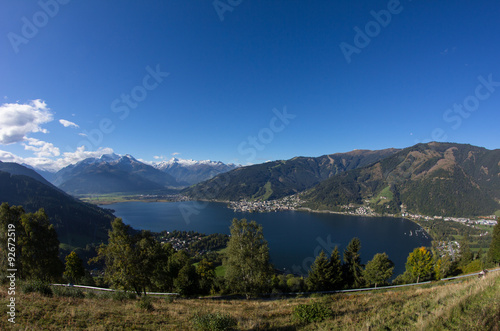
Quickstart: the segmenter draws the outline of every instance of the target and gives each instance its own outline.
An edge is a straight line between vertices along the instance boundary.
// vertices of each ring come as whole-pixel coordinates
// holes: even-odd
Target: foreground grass
[[[16,293],[17,311],[15,329],[46,330],[62,330],[88,329],[97,330],[120,329],[185,330],[192,330],[194,326],[193,317],[205,314],[225,314],[237,320],[236,330],[313,330],[317,329],[340,330],[368,330],[373,329],[412,330],[500,330],[500,272],[495,272],[482,279],[472,278],[461,282],[451,283],[439,283],[417,287],[379,292],[328,295],[323,297],[267,300],[228,300],[151,298],[152,309],[144,309],[139,300],[131,299],[119,301],[108,298],[91,298],[45,297],[36,293],[28,294]],[[294,317],[297,305],[319,305],[332,311],[328,318],[320,322],[304,323]],[[0,295],[2,297],[0,329],[7,329],[13,326],[7,321],[6,304],[8,298],[6,290],[2,288]]]

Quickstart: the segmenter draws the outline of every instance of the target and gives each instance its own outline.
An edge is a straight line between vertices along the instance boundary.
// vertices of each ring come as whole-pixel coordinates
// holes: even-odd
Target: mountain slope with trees
[[[397,152],[396,148],[376,151],[358,150],[346,153],[340,153],[315,157],[298,157],[288,160],[271,162],[238,168],[186,189],[183,193],[194,198],[203,199],[211,199],[237,201],[242,199],[271,200],[280,198],[303,191],[330,177],[349,170],[369,165]]]
[[[4,171],[0,171],[0,202],[6,202],[13,206],[21,205],[28,212],[35,212],[43,208],[54,226],[58,234],[59,240],[63,243],[73,246],[85,247],[86,244],[94,242],[101,242],[107,240],[107,232],[114,217],[111,212],[90,204],[82,202],[70,196],[49,184],[37,180],[30,176],[13,174]]]
[[[426,144],[419,144],[402,150],[395,154],[366,167],[352,170],[330,178],[324,181],[304,194],[303,198],[308,201],[307,206],[319,209],[329,209],[341,211],[343,206],[351,204],[362,204],[367,202],[377,212],[400,213],[400,205],[404,204],[410,212],[427,215],[462,216],[489,215],[500,209],[500,150],[489,150],[471,145],[433,142]]]

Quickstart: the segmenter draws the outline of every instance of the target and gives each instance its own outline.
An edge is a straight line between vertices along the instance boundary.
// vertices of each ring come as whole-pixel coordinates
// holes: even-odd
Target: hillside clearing
[[[26,294],[16,291],[17,312],[15,329],[24,328],[36,330],[87,329],[97,330],[120,329],[193,330],[193,317],[197,314],[220,313],[229,315],[236,320],[238,330],[266,329],[283,330],[308,330],[315,329],[352,330],[386,329],[397,330],[449,329],[474,330],[498,330],[500,321],[500,272],[495,272],[482,279],[473,277],[466,280],[450,283],[440,282],[409,288],[364,293],[327,295],[319,297],[285,299],[231,300],[152,298],[153,311],[146,310],[139,305],[140,300],[132,299],[119,300],[100,294],[86,294],[86,298],[66,297],[44,297],[36,293]],[[321,322],[306,324],[302,323],[293,317],[297,305],[309,305],[314,303],[332,310],[331,317]],[[2,318],[0,328],[5,329],[12,326],[7,320],[7,308],[2,304]],[[8,296],[4,286],[0,293],[4,303]]]

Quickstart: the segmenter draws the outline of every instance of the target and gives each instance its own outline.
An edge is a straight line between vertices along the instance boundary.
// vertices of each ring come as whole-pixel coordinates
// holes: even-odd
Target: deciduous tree
[[[493,230],[492,239],[488,252],[488,260],[493,263],[500,264],[500,220],[497,220],[497,224],[494,226]]]
[[[431,254],[424,246],[419,248],[415,248],[413,252],[409,254],[406,264],[406,272],[409,278],[417,282],[431,279],[432,277],[434,266],[433,259]]]
[[[20,227],[16,228],[18,264],[17,268],[21,277],[25,279],[38,279],[50,282],[61,278],[64,268],[62,261],[58,258],[59,248],[59,242],[55,228],[50,222],[48,217],[43,209],[34,213],[22,214],[20,221]]]
[[[75,251],[73,251],[65,257],[65,270],[63,276],[71,282],[74,283],[78,282],[81,278],[85,276],[85,269],[83,264],[83,260],[79,257]]]
[[[134,247],[133,237],[130,234],[130,226],[124,224],[121,218],[116,218],[112,223],[112,228],[109,232],[109,237],[107,246],[103,244],[99,247],[97,259],[103,259],[105,263],[105,280],[113,286],[127,290],[134,290],[139,297],[144,290],[140,270],[142,267],[139,263],[138,254]]]
[[[264,239],[262,226],[253,221],[249,222],[245,219],[239,220],[234,218],[230,228],[231,236],[227,246],[226,257],[223,264],[226,268],[226,273],[225,277],[230,289],[235,292],[240,292],[247,295],[256,294],[269,289],[272,272],[267,241]]]

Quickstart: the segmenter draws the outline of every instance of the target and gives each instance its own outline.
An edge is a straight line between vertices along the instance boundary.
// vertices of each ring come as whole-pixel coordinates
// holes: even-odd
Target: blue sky
[[[111,151],[149,161],[172,158],[208,159],[245,164],[303,156],[315,156],[358,149],[400,148],[431,140],[467,143],[493,149],[498,148],[500,115],[500,5],[495,1],[356,1],[233,0],[199,1],[82,1],[57,0],[21,1],[7,0],[0,5],[0,160],[24,162],[49,169],[55,169],[83,158]]]

